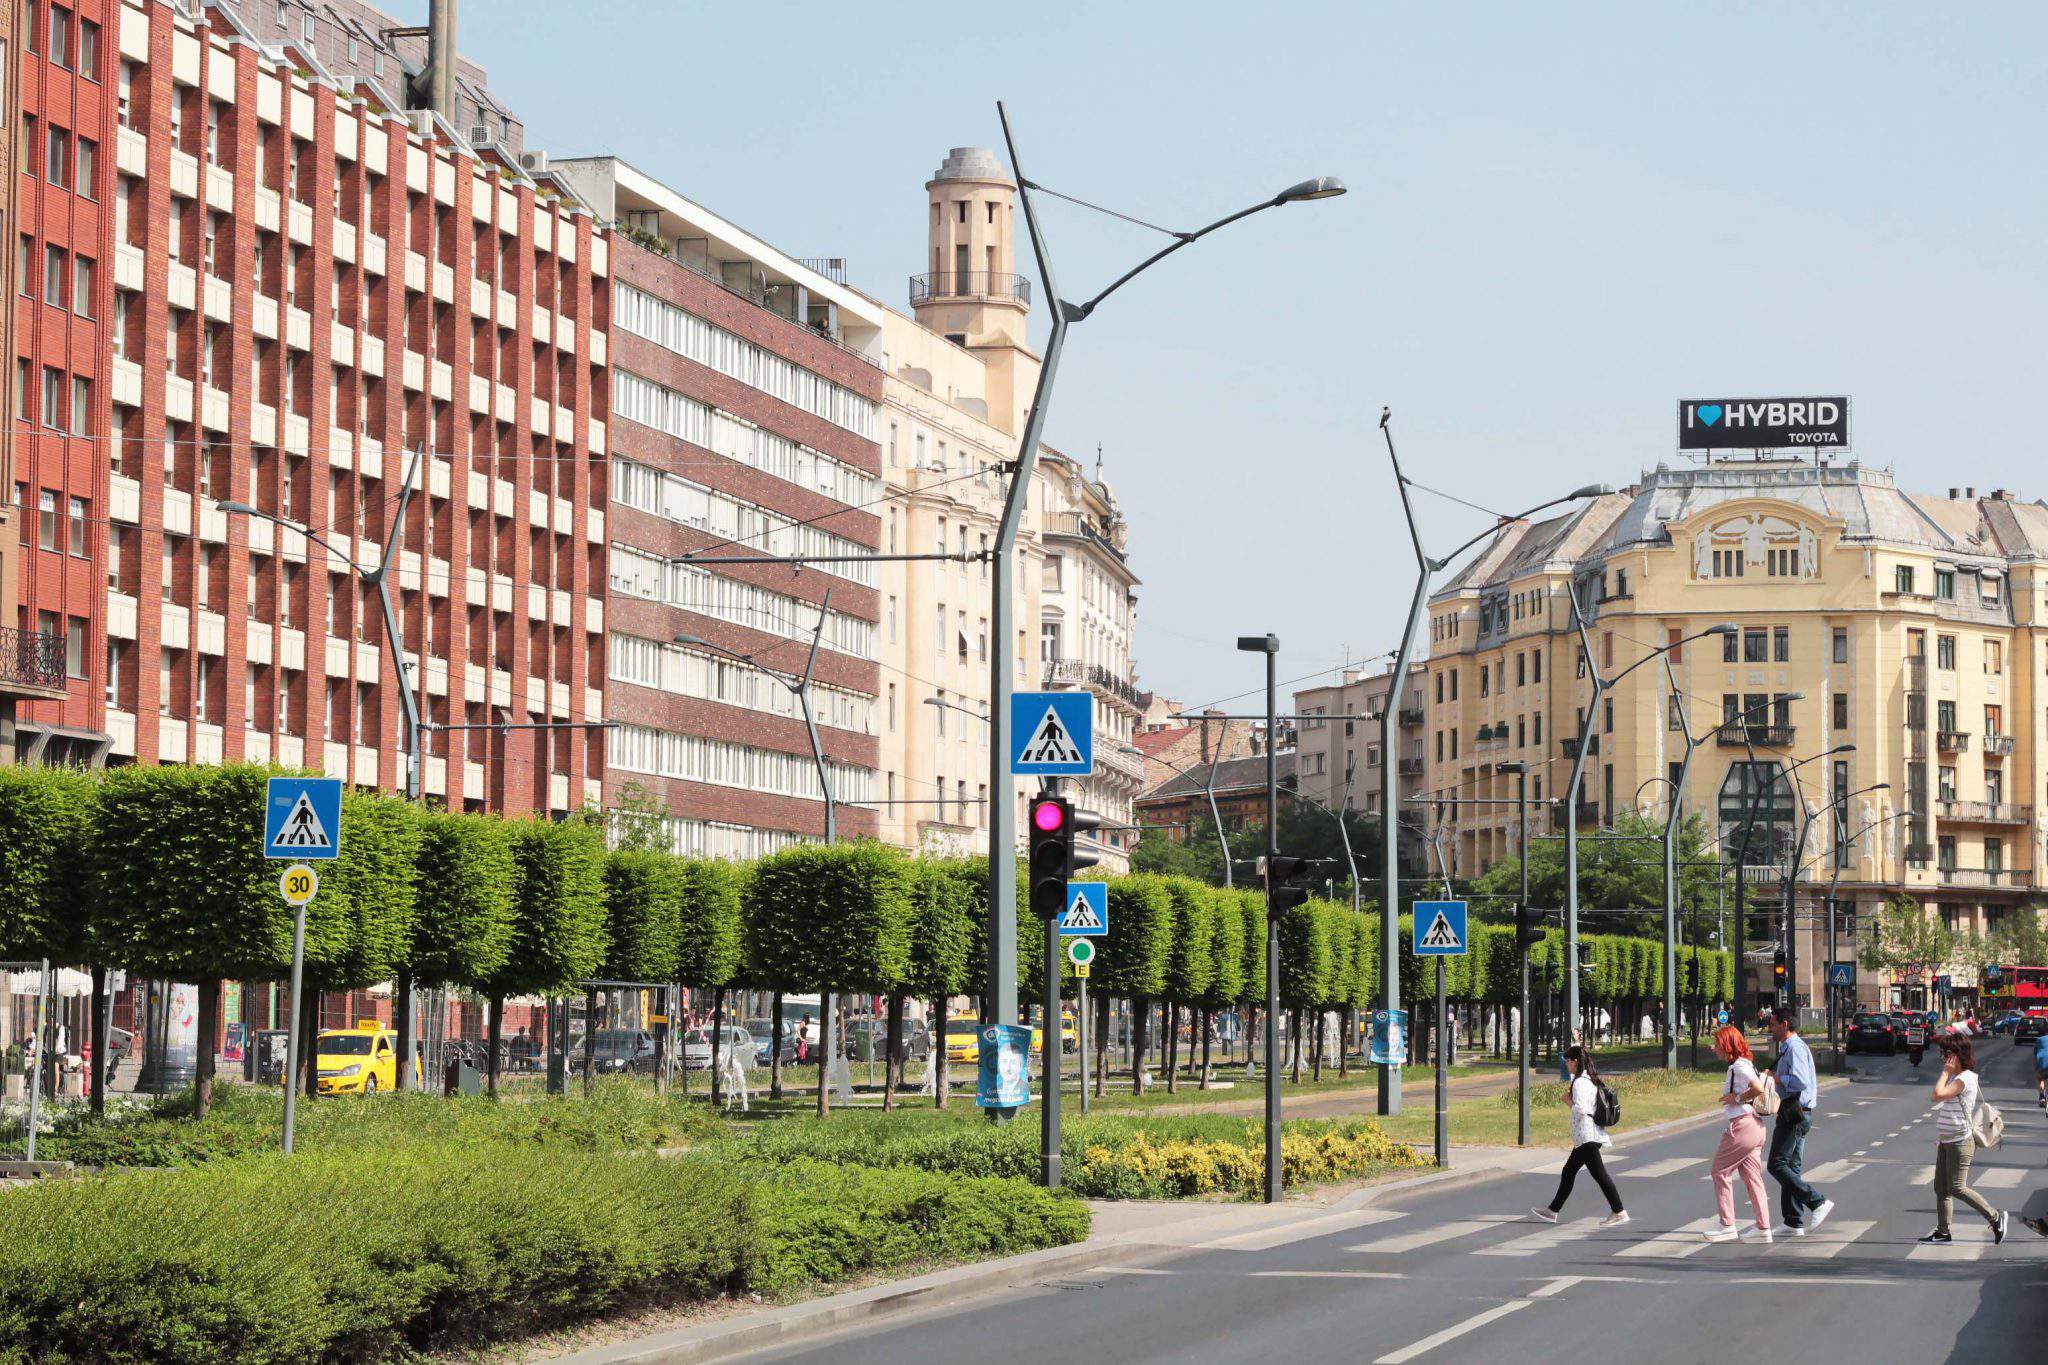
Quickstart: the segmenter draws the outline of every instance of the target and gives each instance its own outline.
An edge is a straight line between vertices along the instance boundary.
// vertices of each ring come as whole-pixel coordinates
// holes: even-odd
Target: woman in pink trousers
[[[1762,1090],[1750,1047],[1740,1029],[1728,1024],[1715,1033],[1714,1049],[1729,1065],[1721,1102],[1728,1119],[1710,1169],[1719,1211],[1719,1226],[1703,1234],[1708,1242],[1726,1242],[1740,1236],[1743,1241],[1768,1243],[1774,1240],[1761,1152],[1767,1138],[1767,1129],[1750,1105]],[[1738,1171],[1746,1185],[1756,1220],[1752,1228],[1738,1232],[1736,1219],[1734,1181]]]

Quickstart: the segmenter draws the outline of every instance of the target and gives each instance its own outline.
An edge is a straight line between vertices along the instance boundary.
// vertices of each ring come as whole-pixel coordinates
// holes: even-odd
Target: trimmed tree
[[[510,954],[513,934],[515,872],[508,826],[500,817],[426,810],[417,815],[419,838],[411,944],[397,985],[403,1013],[399,1032],[402,1053],[412,1052],[409,1004],[413,985],[431,988],[486,979],[503,968]]]
[[[93,979],[91,1103],[95,1113],[103,1113],[107,1050],[104,1003],[106,964],[94,931],[89,859],[97,792],[94,782],[75,770],[33,767],[0,767],[0,958],[47,958],[57,964],[89,964]]]
[[[489,1091],[496,1094],[500,1065],[504,998],[513,994],[559,995],[598,973],[605,951],[604,876],[607,851],[602,833],[588,822],[533,819],[512,823],[510,838],[514,872],[513,887],[514,920],[511,950],[503,967],[472,984],[489,999],[487,1071]]]
[[[1246,921],[1239,895],[1233,891],[1206,887],[1211,906],[1210,922],[1212,932],[1210,957],[1212,972],[1208,986],[1196,999],[1201,1012],[1201,1075],[1198,1088],[1209,1089],[1211,1081],[1211,1043],[1214,1011],[1235,1006],[1246,994]]]
[[[352,791],[343,793],[341,856],[328,865],[309,913],[305,970],[306,1006],[317,1026],[317,1004],[321,991],[350,992],[395,978],[413,943],[420,835],[415,807],[394,797]],[[312,926],[314,908],[324,923],[317,952]],[[397,1063],[401,1075],[413,1068],[414,1058],[402,1054]],[[316,1082],[309,1065],[308,1086]],[[308,1043],[308,1057],[317,1050]]]
[[[758,975],[744,959],[743,890],[747,870],[727,862],[709,859],[687,859],[678,864],[679,894],[674,980],[687,988],[717,991],[743,978],[774,992],[775,1045],[771,1052],[771,1096],[780,1098],[781,1056],[782,994],[791,983]],[[682,1070],[684,1094],[689,1092],[688,1066]]]
[[[1186,877],[1164,878],[1173,915],[1162,996],[1167,1004],[1165,1051],[1167,1090],[1176,1092],[1179,1055],[1179,1020],[1182,1007],[1194,1007],[1206,992],[1214,975],[1213,950],[1215,907],[1208,888]]]
[[[1144,1093],[1147,1018],[1150,1002],[1164,992],[1175,921],[1172,897],[1166,879],[1152,874],[1134,874],[1108,881],[1107,898],[1113,932],[1100,942],[1091,980],[1100,980],[1102,993],[1098,1011],[1098,1086],[1105,1071],[1110,996],[1119,994],[1130,1002],[1134,1022],[1133,1055],[1134,1091]]]
[[[606,980],[666,984],[674,979],[678,959],[677,944],[681,918],[682,882],[680,861],[665,853],[632,849],[611,851],[604,868],[606,948],[601,974]],[[586,1094],[592,1084],[595,1056],[596,986],[587,988],[584,1078]],[[660,1085],[659,1056],[655,1057]]]
[[[1292,1078],[1298,1084],[1302,1060],[1301,1011],[1319,1009],[1329,993],[1332,958],[1327,934],[1329,902],[1312,899],[1302,904],[1286,908],[1280,918],[1280,1002],[1291,1011],[1293,1026],[1290,1034]]]
[[[969,885],[971,871],[957,860],[924,859],[913,865],[908,965],[898,994],[891,996],[891,1055],[900,1071],[897,1036],[901,1011],[900,1001],[904,995],[928,1000],[932,1022],[928,1030],[934,1076],[934,1107],[945,1108],[949,1083],[944,1044],[948,996],[965,991],[969,977],[969,950],[974,937],[971,921],[975,899]]]

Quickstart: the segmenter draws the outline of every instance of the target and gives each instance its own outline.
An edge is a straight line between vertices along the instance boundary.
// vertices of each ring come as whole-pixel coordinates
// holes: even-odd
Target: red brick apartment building
[[[607,805],[635,785],[665,806],[671,845],[682,853],[750,857],[823,832],[823,802],[803,720],[793,694],[775,675],[801,674],[821,609],[827,613],[811,695],[844,837],[875,834],[876,813],[842,804],[874,799],[878,747],[875,718],[882,640],[874,564],[692,566],[678,561],[687,554],[864,556],[879,549],[881,365],[868,354],[879,344],[882,309],[843,284],[840,263],[796,261],[618,158],[556,160],[551,167],[613,229],[610,579],[607,716],[621,724],[608,735]]]
[[[432,112],[406,109],[417,68],[357,6],[25,0],[21,22],[44,36],[23,58],[18,280],[17,339],[16,500],[38,510],[21,580],[21,619],[62,626],[69,678],[64,699],[22,703],[15,749],[40,761],[199,762],[278,759],[387,789],[403,786],[401,712],[376,603],[341,556],[373,566],[388,535],[412,452],[423,454],[394,577],[408,672],[430,723],[578,723],[603,715],[609,234],[557,180],[526,174],[503,142],[473,143]],[[458,808],[569,811],[602,795],[603,743],[594,729],[437,733],[428,743],[422,789]],[[237,500],[312,528],[337,554],[286,528],[220,509]]]

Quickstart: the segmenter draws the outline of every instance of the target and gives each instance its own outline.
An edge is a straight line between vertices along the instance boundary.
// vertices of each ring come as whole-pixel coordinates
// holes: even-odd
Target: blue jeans
[[[1781,1186],[1780,1196],[1782,1220],[1788,1228],[1802,1225],[1804,1211],[1818,1207],[1824,1200],[1802,1177],[1803,1145],[1811,1126],[1811,1111],[1788,1098],[1781,1106],[1771,1138],[1767,1171]]]

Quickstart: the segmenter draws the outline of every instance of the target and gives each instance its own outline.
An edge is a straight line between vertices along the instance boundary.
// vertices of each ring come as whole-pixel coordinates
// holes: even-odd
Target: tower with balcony
[[[1035,383],[1038,361],[1026,346],[1026,322],[1031,303],[1031,282],[1016,273],[1015,184],[992,151],[978,147],[952,148],[926,187],[928,195],[927,272],[910,277],[909,293],[914,315],[922,326],[980,357],[987,369],[987,402],[991,421],[1011,432],[1021,430],[1022,407]]]

